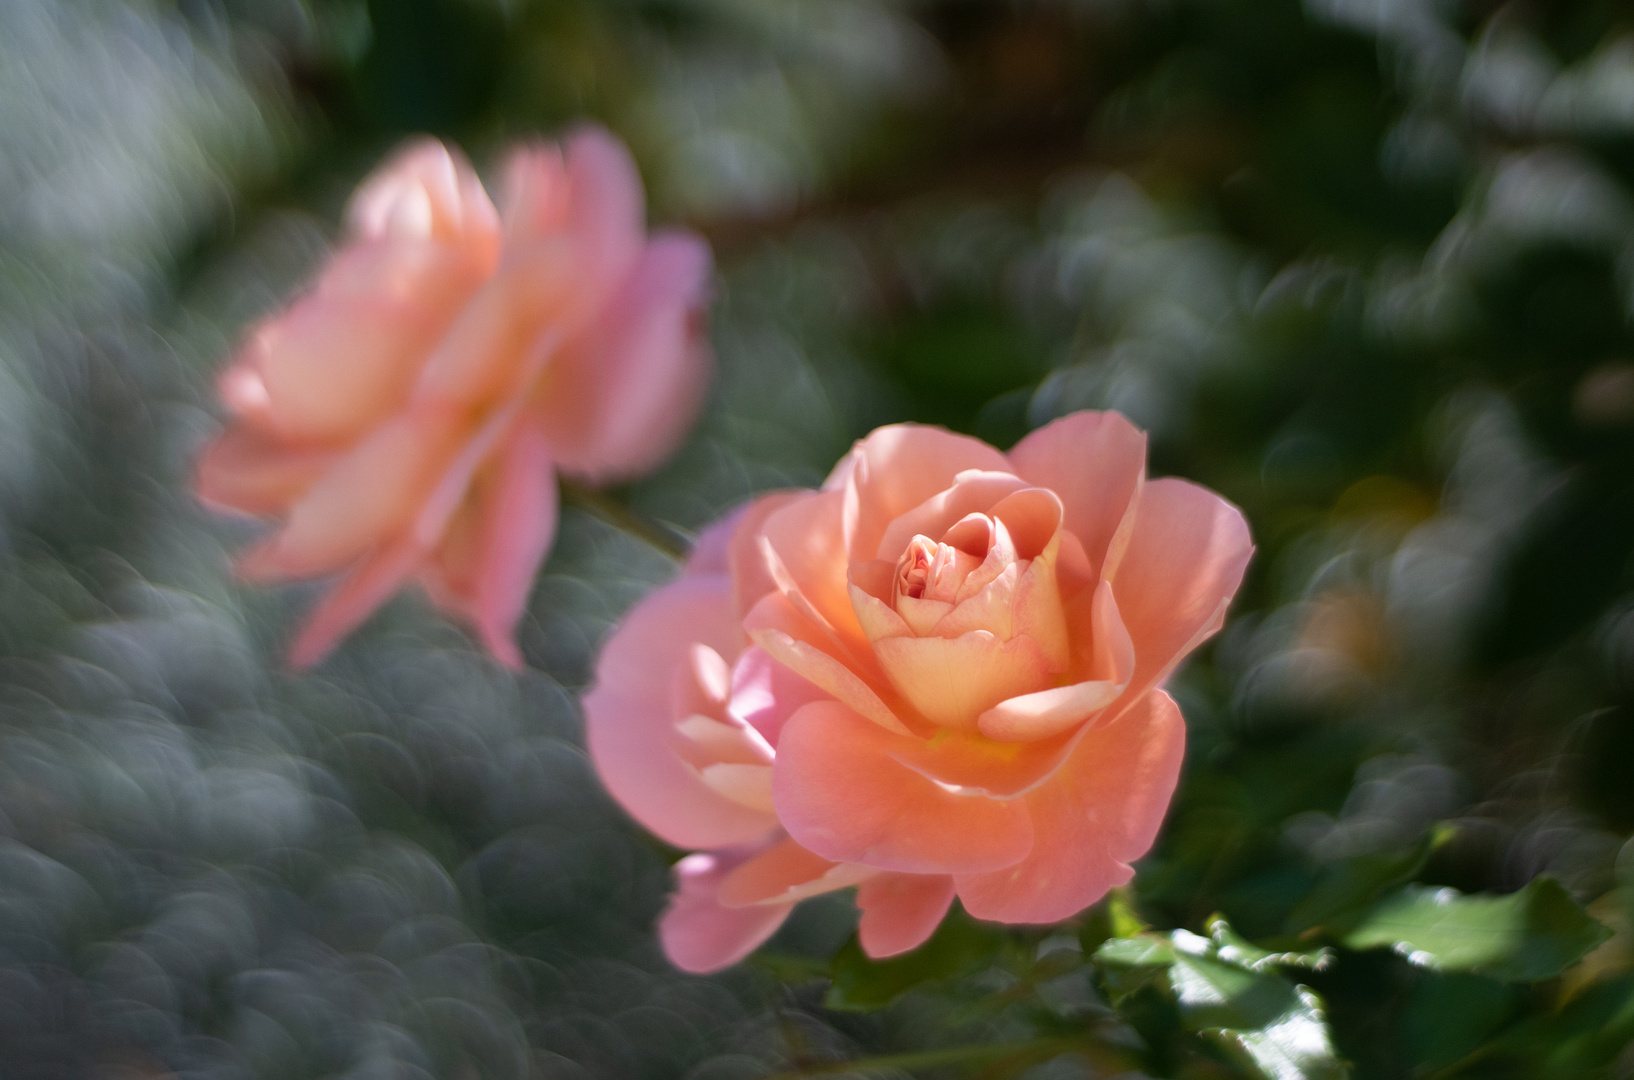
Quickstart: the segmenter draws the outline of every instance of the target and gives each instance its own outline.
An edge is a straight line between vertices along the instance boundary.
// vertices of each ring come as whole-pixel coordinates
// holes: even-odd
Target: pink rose
[[[557,525],[556,471],[597,483],[646,471],[673,450],[697,413],[709,369],[699,324],[710,260],[705,243],[689,233],[663,231],[645,236],[640,180],[623,145],[603,130],[587,127],[558,147],[540,143],[511,153],[497,210],[464,158],[432,139],[411,143],[364,182],[349,206],[347,239],[304,296],[256,328],[219,385],[232,422],[199,459],[197,490],[210,503],[278,521],[277,530],[238,562],[241,575],[258,582],[336,576],[290,650],[294,665],[314,664],[412,576],[440,607],[468,621],[495,656],[515,668],[522,662],[512,634]]]
[[[1053,922],[1074,914],[1132,876],[1129,864],[1151,846],[1179,776],[1185,733],[1176,703],[1157,687],[1184,656],[1219,628],[1253,550],[1242,514],[1212,492],[1178,479],[1145,480],[1145,437],[1118,414],[1080,412],[1025,437],[1007,456],[974,439],[911,424],[880,428],[856,446],[819,491],[769,494],[705,535],[682,577],[638,605],[607,644],[586,707],[591,754],[610,791],[638,820],[672,845],[700,851],[677,864],[679,889],[660,927],[668,955],[687,970],[711,970],[737,961],[769,935],[799,898],[857,883],[862,948],[877,957],[913,948],[934,930],[955,894],[975,917],[1017,923]]]

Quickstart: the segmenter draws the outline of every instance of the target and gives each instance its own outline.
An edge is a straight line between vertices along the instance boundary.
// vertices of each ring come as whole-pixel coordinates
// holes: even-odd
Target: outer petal
[[[844,530],[846,497],[842,492],[823,491],[788,500],[763,520],[758,531],[763,544],[764,565],[779,589],[802,612],[849,647],[866,650],[866,638],[851,605],[847,570],[850,562]]]
[[[965,909],[977,918],[1026,923],[1054,922],[1072,916],[1133,875],[1128,863],[1146,852],[1156,836],[1178,780],[1184,749],[1184,727],[1178,707],[1165,693],[1155,690],[1113,724],[1091,729],[1076,748],[1067,765],[1026,799],[1035,830],[1035,844],[1027,857],[1011,867],[992,873],[959,875],[955,882]]]
[[[641,473],[656,465],[674,450],[691,426],[702,403],[711,366],[699,323],[710,263],[709,248],[694,235],[672,232],[655,236],[596,319],[564,355],[543,406],[562,468],[598,484]]]
[[[332,462],[334,455],[323,451],[288,450],[278,441],[246,427],[233,427],[206,446],[197,463],[195,488],[200,498],[214,505],[256,515],[283,513],[312,486]]]
[[[868,956],[877,959],[899,954],[915,948],[931,936],[945,915],[954,897],[954,883],[950,876],[882,873],[862,883],[857,893],[857,904],[861,911],[858,932],[861,946]]]
[[[912,424],[898,424],[880,428],[856,444],[850,455],[836,467],[835,476],[825,487],[845,491],[845,538],[853,561],[875,558],[890,522],[952,485],[958,474],[969,469],[997,472],[1013,471],[1005,456],[984,442],[935,427]]]
[[[872,869],[852,864],[835,863],[814,854],[791,839],[785,838],[737,867],[722,882],[718,895],[719,903],[734,907],[773,903],[786,904],[856,884],[876,874]]]
[[[565,152],[570,195],[566,226],[575,240],[575,260],[593,293],[601,297],[629,272],[641,249],[644,220],[644,197],[639,174],[625,144],[598,126],[582,126],[566,142]]]
[[[1128,551],[1112,580],[1123,621],[1135,646],[1135,671],[1126,700],[1133,700],[1167,676],[1184,656],[1223,625],[1225,610],[1240,584],[1253,549],[1246,521],[1238,509],[1217,495],[1197,485],[1176,478],[1148,482],[1140,498]]]
[[[444,332],[452,316],[443,297],[432,294],[429,304],[416,301],[385,301],[372,297],[307,297],[253,334],[244,355],[260,371],[278,433],[291,440],[324,444],[345,444],[402,407],[429,348]],[[448,291],[464,292],[463,283],[450,278]]]
[[[518,671],[524,665],[514,640],[514,630],[526,606],[535,575],[549,550],[557,527],[557,492],[549,450],[541,433],[523,424],[505,446],[489,490],[483,493],[480,524],[475,547],[476,578],[470,614],[485,645],[501,662]]]
[[[673,725],[678,719],[671,704],[672,677],[694,643],[707,645],[723,656],[734,656],[741,647],[741,633],[730,602],[730,585],[722,575],[685,577],[652,593],[632,610],[602,649],[595,688],[584,698],[587,739],[593,763],[610,792],[644,826],[671,844],[685,848],[715,848],[762,840],[777,824],[771,816],[747,808],[709,788],[675,750]]]
[[[360,625],[401,586],[423,558],[423,551],[408,539],[394,541],[362,561],[339,579],[307,617],[289,650],[289,663],[298,670],[313,666],[325,657],[339,641]]]
[[[1015,471],[1031,483],[1053,490],[1062,500],[1065,510],[1064,525],[1079,538],[1096,576],[1111,576],[1128,536],[1125,522],[1141,489],[1145,471],[1146,436],[1116,412],[1085,412],[1065,416],[1025,436],[1008,454]]]
[[[763,905],[733,908],[724,907],[717,900],[720,883],[739,861],[712,853],[696,853],[681,860],[674,869],[678,887],[659,923],[659,933],[666,955],[679,969],[701,974],[720,970],[738,962],[771,936],[786,918],[793,904]]]
[[[455,417],[404,414],[380,428],[321,477],[294,507],[282,531],[240,559],[240,573],[255,579],[317,577],[341,569],[405,528],[438,479],[442,469],[458,452],[460,432]]]
[[[1019,862],[1032,847],[1032,829],[1026,808],[1019,800],[1007,802],[954,794],[892,760],[891,749],[914,740],[893,735],[839,702],[817,702],[801,708],[783,728],[774,769],[774,792],[779,819],[794,839],[825,858],[912,873],[941,873],[995,870]]]

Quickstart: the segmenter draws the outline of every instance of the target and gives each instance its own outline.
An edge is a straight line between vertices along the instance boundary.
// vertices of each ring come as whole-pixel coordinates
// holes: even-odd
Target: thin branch
[[[1056,1037],[995,1044],[982,1044],[868,1057],[842,1061],[828,1062],[772,1075],[765,1080],[795,1080],[828,1074],[892,1069],[910,1071],[963,1062],[991,1061],[1012,1057],[1028,1057],[1039,1053],[1052,1054],[1086,1050],[1081,1041]]]
[[[690,544],[683,538],[662,525],[640,515],[604,493],[558,477],[562,504],[581,509],[602,521],[641,540],[666,556],[677,561],[685,559],[690,552]]]

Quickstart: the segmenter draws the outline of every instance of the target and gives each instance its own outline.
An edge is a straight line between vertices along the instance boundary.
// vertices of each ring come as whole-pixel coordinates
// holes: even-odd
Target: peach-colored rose
[[[417,578],[438,605],[469,622],[496,657],[515,667],[521,662],[513,637],[532,579],[555,534],[557,470],[595,483],[632,475],[653,466],[675,446],[697,412],[709,361],[698,327],[710,257],[701,239],[678,231],[645,236],[640,180],[623,146],[605,131],[587,127],[558,147],[540,143],[511,153],[498,210],[458,153],[430,139],[409,145],[364,182],[349,206],[347,239],[306,294],[256,328],[219,385],[232,422],[200,457],[197,490],[210,503],[279,521],[275,533],[240,559],[240,573],[260,581],[336,576],[290,650],[293,664],[312,664],[410,578]]]
[[[819,491],[770,494],[705,535],[684,576],[639,604],[607,644],[586,708],[591,753],[609,789],[637,819],[671,844],[700,851],[678,864],[679,890],[661,926],[666,950],[681,967],[704,971],[736,961],[773,931],[796,899],[858,883],[862,947],[876,957],[914,947],[935,928],[955,893],[973,916],[1009,922],[1052,922],[1076,913],[1133,874],[1128,864],[1151,846],[1177,781],[1185,735],[1177,706],[1158,686],[1184,655],[1219,628],[1252,551],[1242,514],[1215,494],[1181,480],[1144,480],[1145,436],[1114,412],[1070,415],[1024,438],[1008,456],[977,440],[911,424],[881,428],[858,444]]]

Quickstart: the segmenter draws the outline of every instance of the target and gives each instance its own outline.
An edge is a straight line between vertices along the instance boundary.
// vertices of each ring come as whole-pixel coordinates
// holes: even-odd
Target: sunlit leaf
[[[1221,1043],[1267,1080],[1330,1080],[1347,1075],[1347,1068],[1334,1051],[1319,997],[1307,987],[1297,985],[1272,970],[1278,966],[1316,966],[1326,958],[1323,952],[1274,953],[1258,947],[1237,935],[1221,917],[1211,921],[1211,939],[1184,930],[1108,940],[1094,955],[1118,1004],[1142,987],[1161,985],[1173,999],[1184,1026]]]
[[[1391,948],[1416,965],[1447,971],[1469,971],[1507,981],[1528,982],[1554,977],[1608,937],[1611,931],[1587,915],[1557,881],[1539,877],[1519,891],[1503,896],[1462,894],[1452,889],[1410,885],[1375,905],[1341,941],[1350,949]]]

